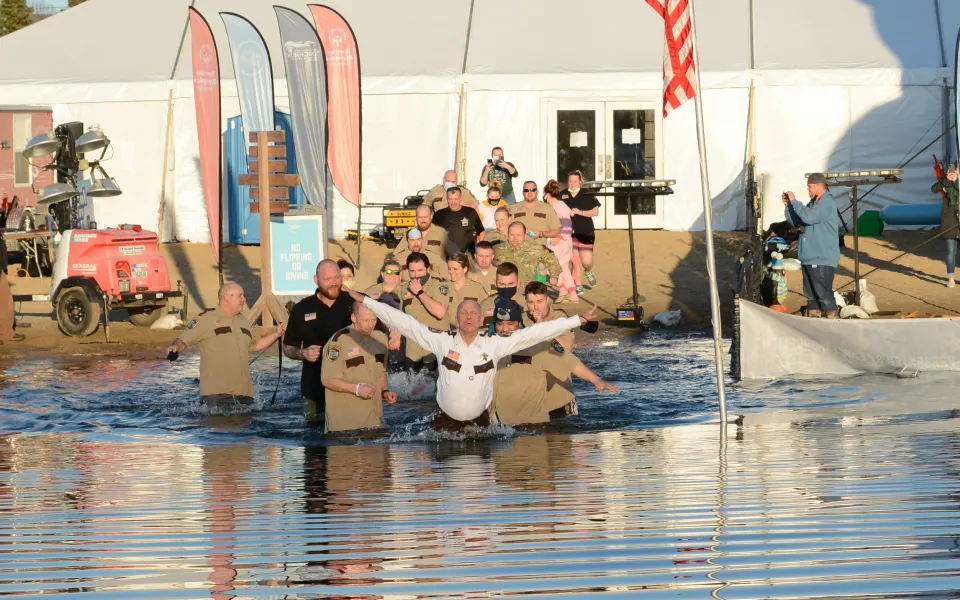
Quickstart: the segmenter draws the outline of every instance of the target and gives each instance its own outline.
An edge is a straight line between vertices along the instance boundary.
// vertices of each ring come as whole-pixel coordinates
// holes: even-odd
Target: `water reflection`
[[[956,590],[960,566],[960,420],[953,410],[882,416],[842,409],[829,417],[760,423],[735,429],[718,445],[717,427],[710,425],[574,434],[521,435],[514,438],[391,444],[370,443],[311,446],[253,443],[196,444],[84,434],[40,433],[0,437],[0,595],[87,593],[99,598],[455,598],[602,594],[630,599],[643,590],[655,597],[944,597]]]

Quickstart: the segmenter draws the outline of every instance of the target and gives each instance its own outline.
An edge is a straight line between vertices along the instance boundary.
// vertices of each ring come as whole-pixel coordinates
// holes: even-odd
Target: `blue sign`
[[[272,292],[278,296],[308,296],[316,292],[314,277],[317,264],[326,256],[326,240],[325,229],[321,214],[298,215],[286,214],[271,217],[271,242]]]

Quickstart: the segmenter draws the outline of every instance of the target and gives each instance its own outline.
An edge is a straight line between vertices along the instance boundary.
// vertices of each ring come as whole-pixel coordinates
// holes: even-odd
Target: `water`
[[[390,438],[329,442],[302,427],[295,386],[298,374],[286,370],[277,402],[252,416],[213,416],[196,410],[196,361],[184,356],[176,363],[106,359],[52,360],[0,366],[0,596],[82,594],[92,598],[364,598],[607,597],[764,598],[768,597],[941,598],[960,593],[960,411],[951,399],[960,377],[923,375],[913,382],[872,376],[832,382],[784,382],[736,386],[729,392],[730,412],[748,416],[720,446],[712,396],[712,344],[706,337],[653,335],[632,341],[602,336],[577,350],[587,364],[624,389],[611,397],[578,385],[581,415],[532,434],[501,427],[466,439],[446,439],[427,432],[422,422],[431,409],[428,397],[387,409]],[[276,354],[269,352],[254,364],[261,403],[267,404],[276,384]],[[394,381],[405,392],[422,386],[422,382]]]

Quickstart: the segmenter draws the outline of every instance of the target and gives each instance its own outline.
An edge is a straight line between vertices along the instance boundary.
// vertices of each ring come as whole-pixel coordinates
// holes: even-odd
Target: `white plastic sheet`
[[[794,376],[829,376],[868,373],[892,373],[906,366],[915,366],[922,371],[960,371],[960,318],[826,320],[786,315],[752,303],[740,301],[740,346],[741,375],[743,379],[770,379]]]

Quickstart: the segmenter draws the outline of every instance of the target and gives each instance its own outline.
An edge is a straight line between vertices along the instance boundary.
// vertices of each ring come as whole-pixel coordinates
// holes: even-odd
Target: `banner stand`
[[[270,213],[280,214],[289,212],[289,186],[300,185],[300,175],[279,173],[286,168],[286,160],[270,160],[271,158],[282,159],[286,158],[285,134],[283,130],[272,131],[250,132],[249,140],[257,145],[250,147],[250,156],[257,159],[249,164],[251,173],[239,176],[239,185],[250,185],[250,198],[256,201],[250,204],[250,212],[258,212],[260,221],[261,295],[254,304],[248,318],[254,324],[262,315],[262,327],[273,328],[273,321],[286,322],[289,315],[274,294],[272,288],[272,266]],[[269,145],[274,141],[278,145]]]

